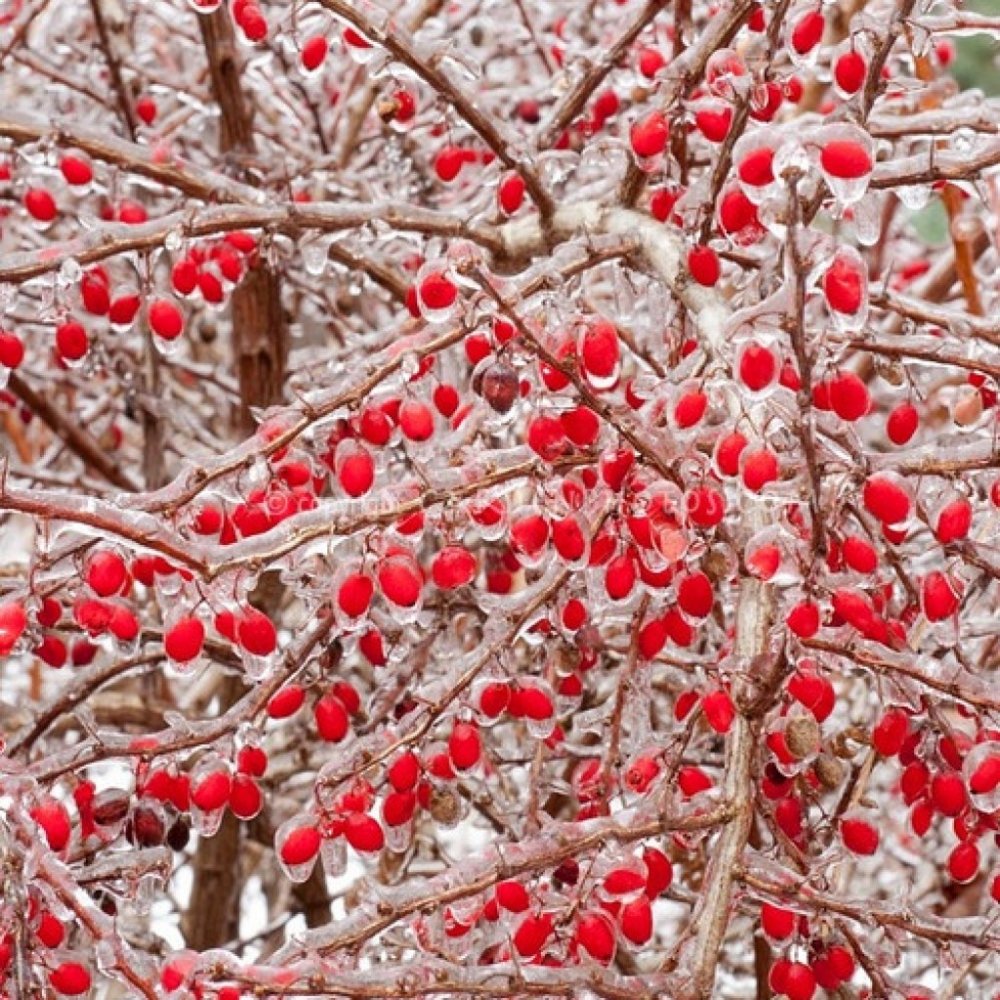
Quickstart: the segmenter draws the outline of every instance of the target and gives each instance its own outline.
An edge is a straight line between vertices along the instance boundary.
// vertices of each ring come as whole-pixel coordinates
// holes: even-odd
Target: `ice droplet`
[[[65,260],[60,267],[57,277],[57,282],[59,286],[65,288],[73,285],[80,280],[82,273],[82,268],[78,261],[74,258],[70,257]]]

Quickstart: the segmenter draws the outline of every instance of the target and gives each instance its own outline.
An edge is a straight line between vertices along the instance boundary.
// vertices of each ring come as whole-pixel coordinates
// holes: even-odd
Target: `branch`
[[[408,883],[384,894],[379,901],[367,901],[336,924],[304,933],[272,957],[273,965],[286,965],[314,952],[327,954],[350,950],[404,918],[428,908],[438,909],[449,903],[476,895],[501,881],[554,868],[567,858],[578,858],[609,843],[628,844],[669,831],[711,830],[732,815],[729,805],[721,805],[710,811],[680,816],[651,815],[627,810],[613,817],[590,820],[580,823],[552,823],[539,835],[514,844],[493,844],[477,857],[462,859],[460,872],[451,869],[421,882]]]
[[[352,0],[316,0],[319,4],[353,26],[365,36],[384,48],[393,58],[407,67],[450,104],[464,121],[478,134],[505,166],[518,172],[524,180],[527,191],[543,216],[551,214],[553,203],[518,140],[501,122],[482,107],[481,101],[467,94],[443,67],[440,56],[423,57],[418,51],[416,40],[401,26],[393,25],[388,14],[380,25],[361,12]]]
[[[162,148],[139,145],[111,135],[105,130],[98,131],[62,121],[5,111],[0,112],[0,136],[21,144],[50,140],[59,146],[78,149],[92,158],[124,169],[206,202],[258,202],[261,194],[254,188],[237,182],[223,174],[185,163],[175,156],[165,156]]]
[[[501,243],[501,256],[514,261],[548,251],[547,238],[563,241],[578,237],[602,234],[619,236],[634,241],[650,269],[684,304],[702,335],[703,344],[710,353],[717,353],[723,345],[728,311],[717,292],[689,280],[686,273],[683,238],[674,228],[638,211],[585,201],[564,206],[556,210],[544,231],[539,219],[531,218],[506,224],[498,230]]]
[[[227,205],[175,212],[139,225],[113,224],[104,225],[72,240],[50,245],[39,250],[8,254],[0,262],[0,282],[19,283],[55,271],[71,259],[84,266],[130,251],[148,250],[161,246],[172,233],[189,240],[244,229],[262,229],[293,236],[309,230],[331,232],[361,228],[378,221],[397,231],[452,237],[464,237],[490,250],[500,249],[497,237],[490,227],[466,221],[455,215],[398,203],[317,202],[308,204],[286,202],[269,205]]]
[[[646,4],[635,16],[620,35],[584,73],[558,103],[547,121],[543,123],[536,139],[536,147],[541,150],[551,147],[583,109],[591,96],[609,74],[622,60],[638,37],[667,5],[670,0],[647,0]]]

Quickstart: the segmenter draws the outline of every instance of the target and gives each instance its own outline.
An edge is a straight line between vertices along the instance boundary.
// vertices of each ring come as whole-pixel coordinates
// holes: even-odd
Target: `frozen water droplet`
[[[324,838],[320,850],[320,856],[325,874],[329,877],[334,878],[343,874],[347,866],[347,854],[346,843],[342,837]]]
[[[324,239],[312,239],[303,242],[300,247],[304,266],[307,272],[314,276],[319,276],[324,272],[328,259],[329,240]]]
[[[57,280],[58,284],[62,287],[70,287],[80,280],[82,273],[82,268],[78,261],[74,258],[70,257],[63,262],[59,269]]]

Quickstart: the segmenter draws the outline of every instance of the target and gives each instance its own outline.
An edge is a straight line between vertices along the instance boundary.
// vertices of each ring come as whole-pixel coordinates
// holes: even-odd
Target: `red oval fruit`
[[[691,248],[688,252],[687,259],[688,270],[694,280],[701,285],[709,287],[714,286],[718,281],[721,275],[721,266],[718,256],[710,246],[699,245]]]
[[[178,620],[164,635],[164,648],[169,658],[178,662],[188,662],[196,658],[202,651],[205,634],[204,624],[198,617],[188,616]]]
[[[915,406],[907,400],[895,407],[888,416],[886,426],[886,433],[892,443],[898,446],[904,445],[911,440],[916,431],[919,424],[919,414]]]
[[[302,865],[312,860],[320,850],[321,838],[317,829],[312,826],[302,826],[290,831],[283,841],[279,848],[279,854],[283,862],[291,866]]]
[[[820,162],[824,171],[832,176],[840,179],[855,180],[870,174],[873,166],[871,157],[868,151],[860,142],[849,140],[834,140],[825,144],[820,153]]]
[[[91,975],[87,968],[80,963],[72,962],[63,962],[57,966],[49,973],[48,978],[50,985],[56,992],[66,996],[79,996],[88,992],[91,987]]]
[[[655,156],[663,152],[666,147],[669,134],[669,126],[662,113],[654,110],[633,125],[630,132],[631,145],[636,155],[643,158]]]
[[[466,585],[474,579],[477,569],[476,557],[461,545],[450,545],[441,550],[435,557],[431,570],[432,578],[436,586],[442,589],[450,590]]]
[[[846,848],[854,854],[863,855],[873,855],[877,850],[879,843],[879,833],[873,824],[857,818],[845,818],[840,821],[840,830],[841,838]]]
[[[180,336],[184,328],[184,316],[179,306],[171,300],[159,299],[150,303],[147,313],[148,322],[153,333],[165,340],[173,340]]]
[[[867,65],[863,57],[857,51],[851,50],[842,54],[837,60],[834,66],[834,78],[838,87],[846,94],[853,94],[860,90],[865,81],[867,74]]]

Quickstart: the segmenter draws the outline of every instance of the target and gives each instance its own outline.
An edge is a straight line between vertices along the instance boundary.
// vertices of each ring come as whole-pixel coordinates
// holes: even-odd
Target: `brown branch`
[[[96,130],[57,120],[45,119],[3,109],[0,113],[0,136],[20,145],[51,139],[57,146],[77,149],[94,159],[114,165],[206,202],[244,202],[255,197],[254,190],[221,174],[182,162],[175,158],[165,160],[159,151],[112,136],[105,130]]]
[[[922,914],[908,907],[887,907],[869,898],[862,901],[850,901],[812,887],[805,879],[789,872],[781,881],[751,871],[745,867],[739,872],[739,879],[748,887],[783,904],[791,904],[799,908],[807,907],[823,913],[838,914],[867,926],[873,923],[882,927],[895,928],[907,934],[940,942],[960,943],[975,949],[1000,949],[1000,931],[991,930],[985,921],[938,918],[927,914]]]
[[[370,81],[352,102],[351,108],[343,125],[343,136],[339,144],[337,155],[338,165],[342,170],[347,167],[356,149],[358,136],[380,90],[379,81]],[[429,19],[437,15],[444,5],[444,0],[422,0],[421,4],[405,24],[407,31],[413,34]]]
[[[66,413],[34,389],[17,372],[10,372],[7,387],[82,460],[86,467],[98,473],[111,484],[130,493],[136,493],[139,487],[101,447],[95,439]]]
[[[502,123],[482,107],[481,102],[466,93],[439,62],[418,55],[418,45],[407,30],[388,21],[384,24],[377,24],[349,0],[317,0],[322,6],[353,26],[365,36],[386,50],[392,57],[415,73],[437,94],[448,102],[458,114],[483,140],[505,166],[518,172],[524,180],[529,195],[544,217],[550,215],[553,208],[552,200],[517,140]]]
[[[449,903],[475,895],[504,880],[554,868],[567,858],[579,858],[607,843],[629,844],[673,830],[709,830],[726,821],[731,814],[731,808],[724,804],[709,811],[685,816],[662,815],[629,817],[627,823],[618,817],[593,820],[582,823],[552,823],[539,836],[513,844],[492,844],[480,857],[463,859],[461,879],[450,870],[421,882],[405,884],[382,901],[379,907],[361,908],[335,924],[302,935],[275,955],[273,962],[287,964],[311,952],[326,954],[348,951],[406,917],[430,907],[437,909]]]
[[[658,105],[661,112],[669,117],[678,102],[690,95],[700,82],[709,59],[715,51],[728,45],[754,8],[755,0],[732,0],[725,10],[710,22],[694,44],[686,49],[670,66],[670,81]],[[627,207],[634,206],[645,187],[647,176],[633,160],[628,167],[619,189],[618,204]]]
[[[120,36],[124,33],[124,25],[116,15],[124,15],[120,7],[113,11],[109,9],[109,0],[90,0],[90,5],[97,30],[101,49],[107,64],[112,86],[116,96],[119,110],[130,139],[135,143],[138,124],[131,96],[125,85],[122,73],[123,54]]]
[[[291,202],[265,205],[225,205],[176,212],[139,225],[107,224],[75,239],[50,245],[41,250],[7,254],[0,263],[0,282],[20,283],[57,270],[70,258],[83,266],[131,251],[151,250],[160,246],[172,235],[192,239],[246,229],[262,229],[295,237],[309,230],[332,232],[360,228],[380,221],[394,230],[449,237],[465,237],[495,253],[502,248],[496,233],[491,227],[466,221],[455,215],[394,203],[350,203],[338,202],[304,204]]]
[[[582,110],[595,91],[624,57],[640,34],[651,24],[667,5],[668,0],[648,0],[618,37],[587,70],[561,99],[546,122],[541,125],[536,141],[537,149],[546,149],[552,146]]]

